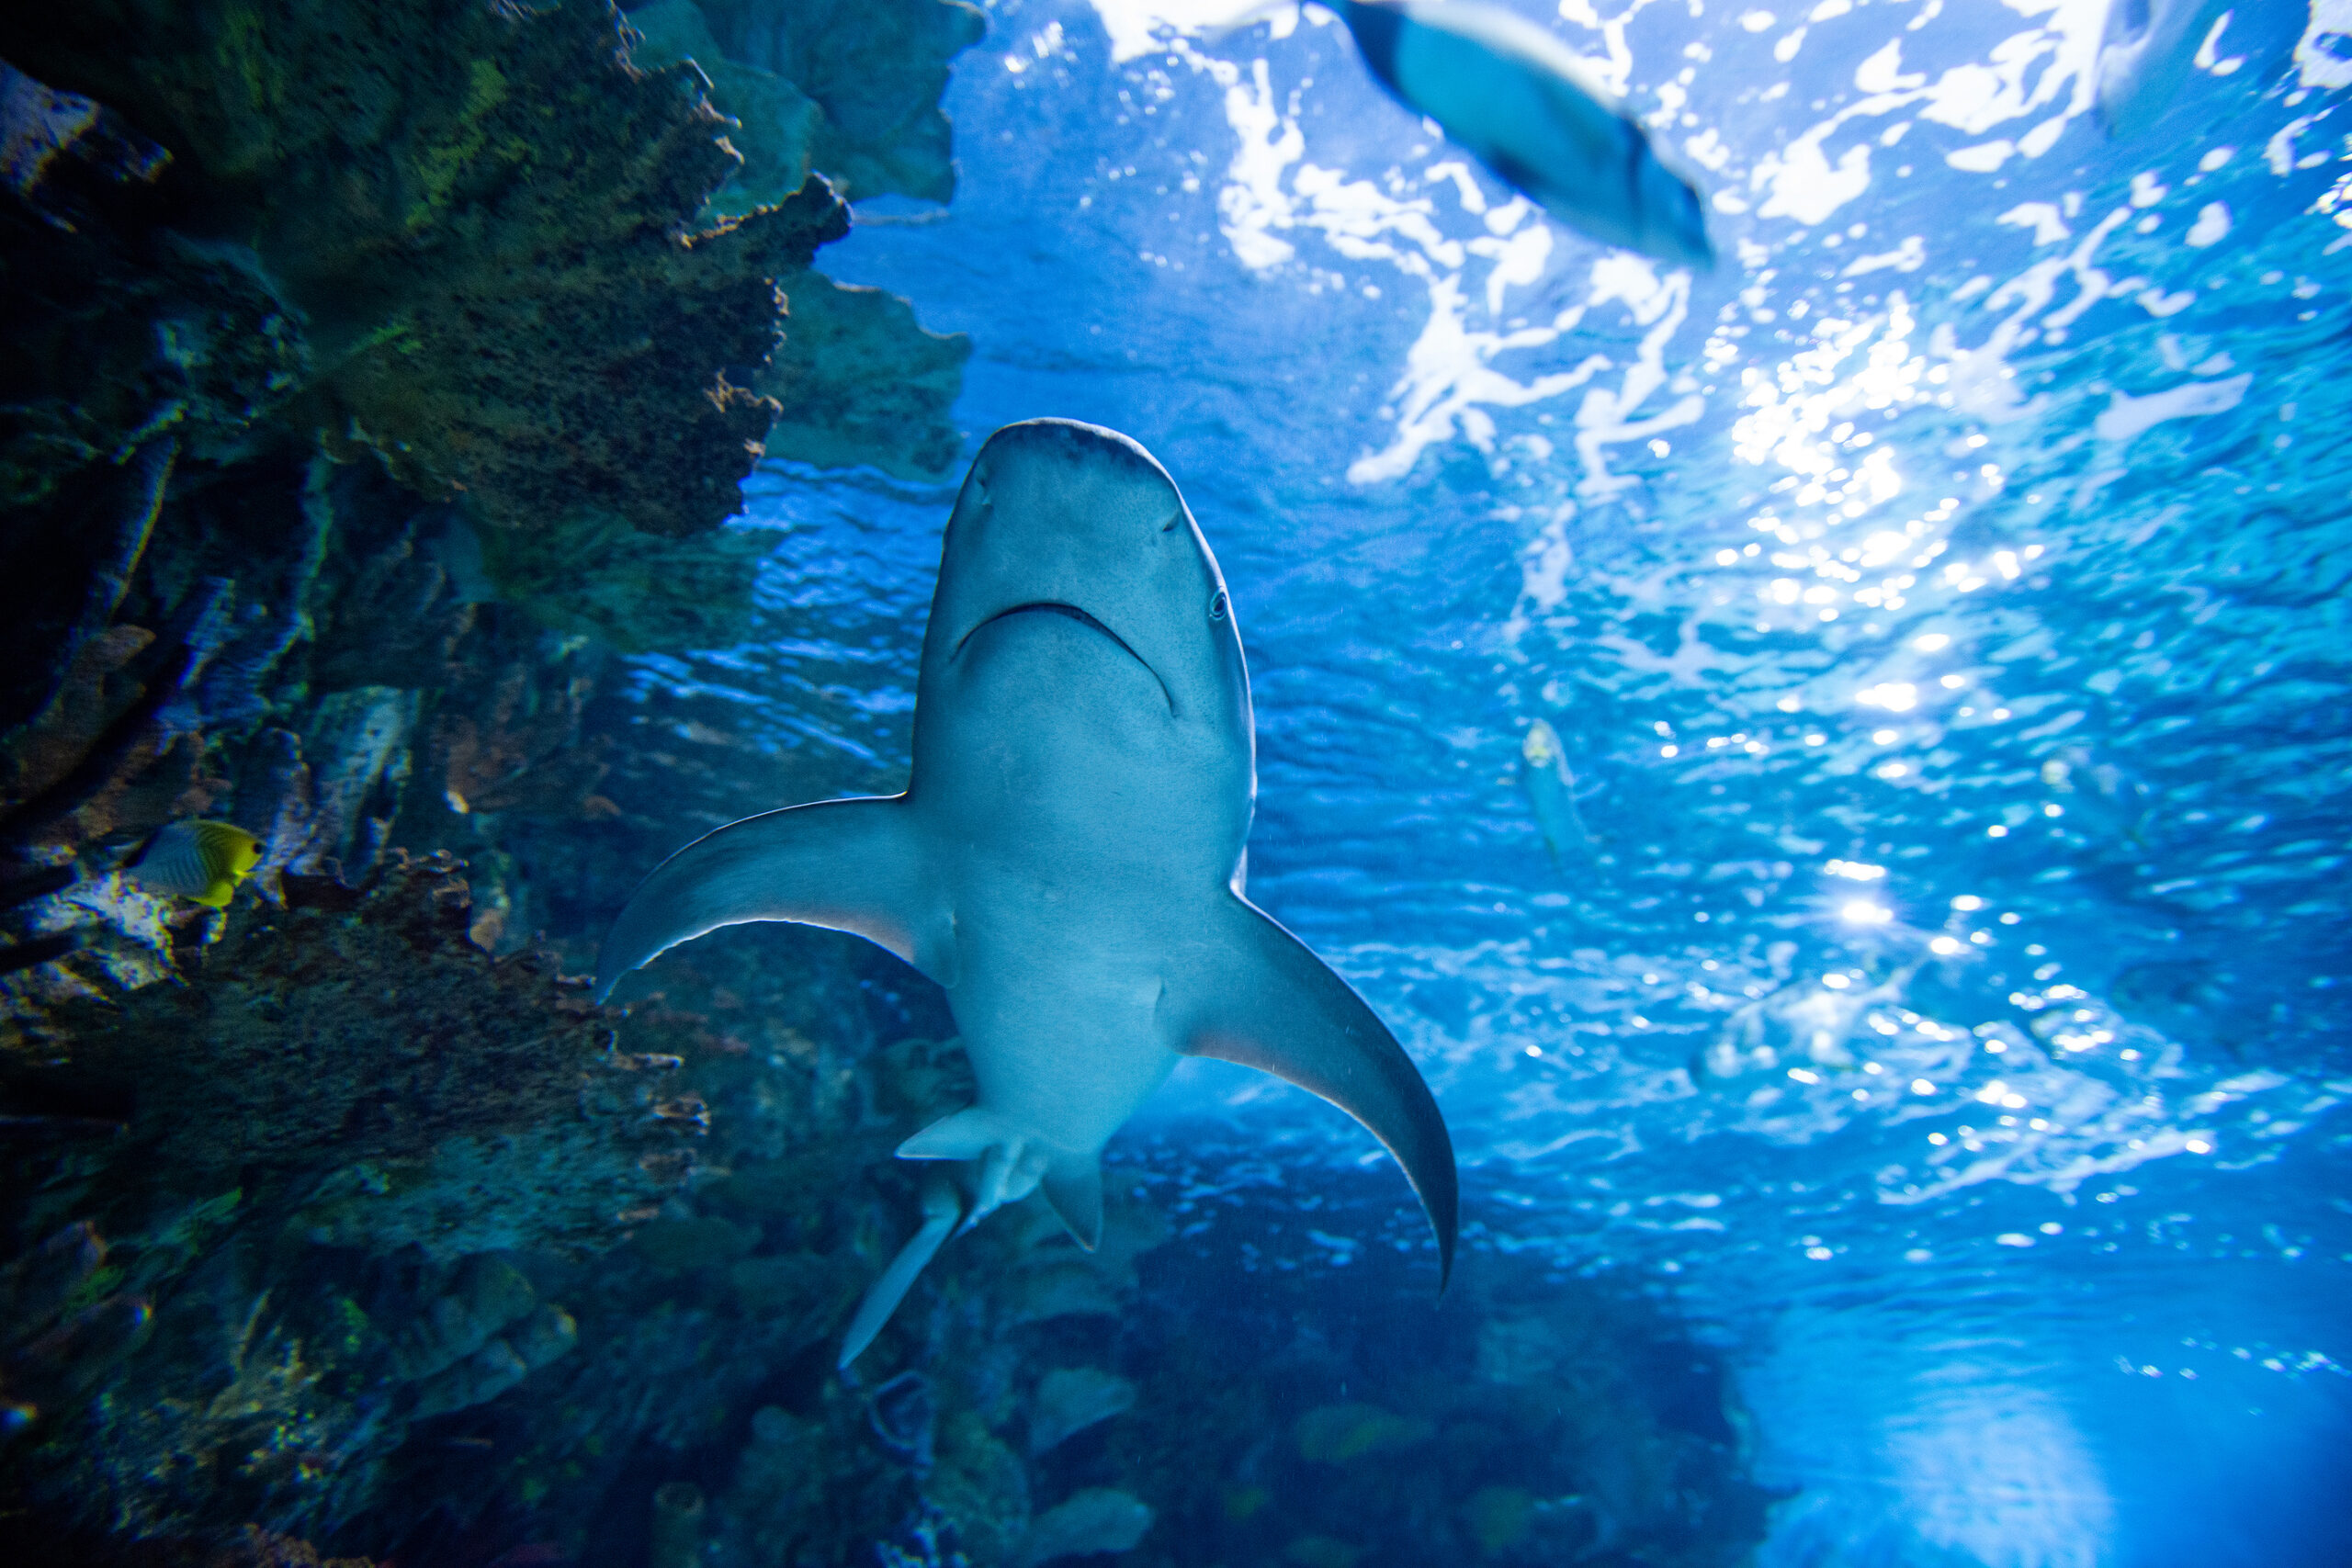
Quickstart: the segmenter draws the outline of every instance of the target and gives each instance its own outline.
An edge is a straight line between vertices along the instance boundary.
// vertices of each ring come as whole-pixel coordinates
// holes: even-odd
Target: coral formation
[[[345,911],[319,906],[297,885],[282,910],[247,902],[231,913],[226,931],[201,953],[201,972],[183,980],[61,1003],[33,1031],[45,1054],[6,1066],[6,1089],[24,1105],[61,1101],[121,1104],[129,1144],[175,1169],[231,1177],[252,1167],[423,1160],[451,1138],[492,1138],[577,1121],[585,1103],[650,1104],[644,1073],[607,1049],[606,1026],[577,989],[563,988],[542,956],[494,961],[469,941],[470,902],[460,867],[445,857],[412,862],[398,852],[387,875]],[[605,1201],[615,1211],[637,1201],[622,1179]]]
[[[1056,1368],[1037,1380],[1028,1424],[1027,1450],[1033,1457],[1043,1454],[1081,1430],[1132,1409],[1137,1394],[1134,1384],[1123,1377],[1094,1368]]]
[[[755,389],[776,401],[778,411],[766,445],[773,454],[821,467],[871,466],[904,479],[936,479],[959,457],[963,439],[949,419],[971,346],[968,336],[930,333],[918,324],[909,302],[877,289],[838,286],[812,273],[809,286],[793,294],[786,336],[769,367],[753,379]]]
[[[729,515],[769,412],[738,387],[767,359],[776,332],[776,288],[848,224],[838,197],[815,185],[726,229],[692,233],[685,225],[735,164],[691,72],[636,68],[612,10],[586,3],[532,11],[437,0],[374,6],[360,30],[332,0],[283,0],[265,7],[117,1],[52,13],[12,40],[18,62],[49,83],[92,95],[158,140],[214,243],[245,246],[301,323],[312,367],[299,388],[303,423],[345,451],[368,453],[420,494],[463,497],[469,514],[490,527],[554,527],[585,506],[619,513],[650,534],[694,534]]]
[[[880,10],[863,6],[860,28],[840,27],[805,8],[712,0],[662,0],[628,13],[642,37],[634,57],[651,64],[692,61],[707,74],[712,104],[735,122],[729,138],[745,160],[704,209],[706,220],[722,221],[796,190],[813,168],[850,197],[898,193],[944,201],[954,190],[947,123],[936,107],[949,59],[980,37],[980,13],[954,0],[906,0]],[[779,405],[765,444],[770,454],[820,467],[871,466],[903,478],[938,479],[960,454],[962,440],[950,417],[971,342],[922,330],[908,302],[876,289],[844,287],[813,272],[791,291],[786,331],[773,362],[751,385]]]
[[[1035,1518],[1012,1560],[1023,1568],[1068,1557],[1124,1553],[1133,1550],[1149,1529],[1154,1518],[1153,1509],[1136,1498],[1114,1488],[1086,1488]]]
[[[0,72],[0,1502],[20,1540],[60,1560],[205,1564],[539,1561],[579,1553],[605,1498],[629,1498],[674,1556],[798,1508],[808,1556],[830,1561],[886,1531],[921,1495],[845,1389],[811,1396],[794,1370],[840,1325],[906,1190],[860,1175],[963,1080],[954,1048],[848,1037],[865,960],[755,968],[727,987],[706,983],[625,1019],[592,1007],[534,934],[554,910],[603,900],[694,806],[607,773],[616,745],[598,699],[622,654],[737,637],[764,537],[719,529],[788,394],[787,444],[802,460],[934,472],[959,445],[945,416],[968,345],[922,333],[905,305],[812,273],[815,250],[847,231],[846,193],[947,196],[944,62],[979,31],[968,7],[730,20],[778,41],[811,86],[763,62],[658,60],[605,0],[536,6],[408,0],[356,14],[332,0],[106,0],[22,19]],[[251,835],[259,862],[216,912],[171,877],[127,874],[159,829],[176,846],[200,814]],[[788,1465],[662,1492],[631,1454],[717,1449],[760,1431]],[[550,828],[590,834],[594,853],[538,852]]]

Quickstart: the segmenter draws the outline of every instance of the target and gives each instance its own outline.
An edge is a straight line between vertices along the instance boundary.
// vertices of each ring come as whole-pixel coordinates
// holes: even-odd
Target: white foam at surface
[[[2049,202],[2026,202],[2012,208],[1997,216],[1996,221],[2000,224],[2033,228],[2036,246],[2055,243],[2071,237],[2071,231],[2064,220],[2059,205]]]
[[[1951,67],[1930,83],[1925,73],[1902,72],[1899,39],[1862,60],[1853,81],[1865,96],[1797,135],[1781,151],[1758,157],[1749,178],[1752,188],[1768,192],[1758,215],[1788,218],[1808,226],[1821,223],[1869,186],[1871,145],[1867,138],[1832,154],[1826,141],[1856,119],[1880,118],[1917,105],[1920,117],[1975,136],[2037,113],[2044,117],[2023,133],[1953,152],[1945,162],[1964,172],[1992,173],[2014,156],[2038,157],[2053,146],[2068,124],[2093,107],[2095,68],[2106,0],[2005,0],[2010,9],[2046,20],[1995,44],[1986,61]]]
[[[1627,91],[1634,62],[1625,34],[1628,24],[1654,0],[1632,0],[1623,12],[1611,17],[1602,17],[1590,0],[1559,0],[1557,11],[1562,19],[1598,33],[1604,55],[1598,60],[1580,49],[1579,52],[1595,77],[1611,92],[1622,97]]]
[[[2195,381],[2137,398],[2119,391],[2112,394],[2110,404],[2094,422],[2094,432],[2101,440],[2125,442],[2164,421],[2209,415],[2238,408],[2253,380],[2251,372],[2215,381]]]
[[[1301,19],[1301,7],[1288,6],[1261,12],[1250,0],[1090,0],[1111,40],[1114,65],[1164,50],[1169,36],[1188,37],[1216,33],[1246,17],[1271,29],[1272,38],[1287,38]],[[1315,22],[1318,18],[1310,13],[1306,19]]]
[[[2324,47],[2323,40],[2335,37],[2341,45],[2345,34],[2352,34],[2352,0],[2310,0],[2307,26],[2293,52],[2301,87],[2335,89],[2352,85],[2352,55],[2340,54]]]
[[[1688,317],[1691,275],[1679,270],[1661,282],[1650,263],[1626,253],[1615,253],[1594,264],[1589,309],[1617,300],[1626,304],[1637,323],[1649,327],[1617,389],[1595,388],[1587,392],[1577,412],[1575,445],[1585,470],[1577,492],[1588,497],[1610,494],[1634,481],[1609,471],[1604,449],[1611,446],[1655,437],[1663,432],[1696,423],[1705,412],[1705,399],[1692,391],[1664,411],[1645,419],[1633,417],[1655,391],[1668,383],[1664,347]]]
[[[1806,226],[1821,224],[1841,206],[1860,196],[1870,183],[1871,143],[1862,141],[1847,149],[1833,164],[1822,149],[1825,139],[1842,125],[1845,116],[1813,129],[1793,141],[1783,154],[1767,154],[1757,162],[1753,184],[1770,192],[1757,210],[1761,218],[1786,217]]]
[[[1246,85],[1238,67],[1186,51],[1187,57],[1212,75],[1223,91],[1225,115],[1237,134],[1238,146],[1218,197],[1221,230],[1243,267],[1261,272],[1289,261],[1295,248],[1271,231],[1290,223],[1290,205],[1281,186],[1284,170],[1304,154],[1304,137],[1292,115],[1285,115],[1276,104],[1266,61],[1253,61]]]
[[[1924,265],[1926,258],[1924,236],[1907,236],[1894,251],[1858,257],[1840,272],[1840,277],[1855,277],[1887,269],[1907,273],[1916,271]]]
[[[1468,268],[1476,260],[1489,263],[1483,291],[1487,314],[1499,319],[1510,289],[1540,284],[1556,252],[1554,232],[1523,197],[1494,207],[1465,160],[1444,157],[1421,171],[1419,191],[1451,188],[1463,213],[1482,219],[1487,234],[1456,241],[1438,226],[1433,194],[1401,195],[1308,161],[1296,90],[1282,96],[1263,57],[1243,65],[1204,53],[1181,35],[1188,22],[1162,7],[1122,11],[1114,34],[1114,59],[1143,36],[1216,83],[1238,143],[1218,196],[1220,228],[1239,264],[1251,272],[1274,273],[1300,259],[1296,232],[1312,231],[1340,258],[1386,264],[1427,288],[1430,315],[1388,396],[1397,419],[1395,439],[1350,466],[1348,480],[1363,486],[1401,478],[1431,445],[1461,437],[1492,458],[1497,453],[1497,428],[1488,408],[1521,408],[1581,388],[1612,363],[1605,355],[1588,355],[1573,368],[1521,380],[1493,367],[1499,354],[1547,347],[1580,323],[1584,310],[1572,308],[1549,323],[1497,331],[1470,324]],[[1617,488],[1605,468],[1605,447],[1696,422],[1705,406],[1694,394],[1645,419],[1640,407],[1666,378],[1663,347],[1687,314],[1689,279],[1664,286],[1639,257],[1611,255],[1595,266],[1596,302],[1624,300],[1640,324],[1652,326],[1620,387],[1589,394],[1577,417],[1577,450],[1587,463],[1587,487]],[[1623,25],[1648,1],[1640,0],[1622,17],[1592,22],[1609,43],[1618,82],[1631,67]]]
[[[2195,222],[2186,237],[2186,243],[2196,248],[2207,248],[2226,238],[2232,229],[2232,214],[2224,202],[2215,201],[2205,205],[2200,210]]]
[[[1503,333],[1471,331],[1464,323],[1464,302],[1457,277],[1438,275],[1430,279],[1431,310],[1428,322],[1408,354],[1405,375],[1390,393],[1400,404],[1397,439],[1381,451],[1357,459],[1346,472],[1351,484],[1365,485],[1402,477],[1430,445],[1462,433],[1484,453],[1494,450],[1494,425],[1480,405],[1517,407],[1552,397],[1584,384],[1611,363],[1605,355],[1590,355],[1577,367],[1522,383],[1490,368],[1487,361],[1506,348],[1544,346],[1560,336],[1561,326]]]

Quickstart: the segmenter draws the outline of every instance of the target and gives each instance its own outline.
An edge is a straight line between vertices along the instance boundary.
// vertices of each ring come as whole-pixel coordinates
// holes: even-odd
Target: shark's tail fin
[[[920,1273],[954,1230],[962,1211],[962,1200],[952,1179],[944,1172],[933,1175],[925,1184],[922,1194],[923,1223],[869,1288],[851,1321],[836,1366],[845,1370],[871,1343],[890,1318]]]
[[[1091,1251],[1100,1242],[1102,1204],[1099,1155],[1069,1151],[1028,1133],[1010,1120],[981,1107],[972,1107],[943,1119],[907,1140],[897,1151],[900,1158],[978,1161],[976,1198],[965,1224],[967,1229],[1000,1206],[1019,1201],[1043,1186],[1046,1200],[1080,1246]]]

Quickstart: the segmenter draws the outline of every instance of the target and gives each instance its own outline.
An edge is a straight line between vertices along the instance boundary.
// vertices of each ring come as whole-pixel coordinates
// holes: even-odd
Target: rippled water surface
[[[1318,13],[1214,37],[1210,0],[1000,0],[948,102],[965,157],[954,207],[876,210],[827,263],[844,281],[885,285],[978,345],[959,417],[971,433],[1047,412],[1107,423],[1144,440],[1177,476],[1230,579],[1254,678],[1261,761],[1250,893],[1355,981],[1425,1066],[1462,1150],[1468,1251],[1532,1250],[1647,1285],[1726,1350],[1752,1415],[1760,1474],[1787,1489],[1766,1562],[2013,1566],[2352,1562],[2352,1052],[2349,408],[2351,13],[2334,0],[2241,6],[2197,39],[2159,124],[2110,136],[2093,101],[2101,0],[1827,0],[1806,10],[1673,0],[1519,5],[1593,59],[1711,196],[1720,267],[1700,276],[1600,248],[1544,220],[1376,89],[1342,30]],[[717,728],[840,790],[894,787],[905,766],[916,652],[949,492],[798,473],[754,479],[745,525],[781,530],[762,640],[723,655],[641,666],[644,721]],[[1280,1203],[1365,1156],[1353,1124],[1287,1089],[1189,1069],[1139,1122],[1125,1158],[1281,1150],[1255,1179]],[[1535,719],[1559,736],[1574,809],[1521,757]],[[1342,1268],[1347,1250],[1295,1238],[1295,1261]],[[1363,1222],[1418,1247],[1417,1214]]]

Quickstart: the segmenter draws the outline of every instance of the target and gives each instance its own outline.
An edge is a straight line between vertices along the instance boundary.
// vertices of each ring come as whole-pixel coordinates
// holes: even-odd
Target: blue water
[[[1650,1289],[1734,1367],[1761,1479],[1789,1490],[1761,1562],[1963,1568],[2324,1568],[2352,1553],[2352,935],[2345,871],[2352,842],[2349,229],[2330,197],[2352,175],[2346,9],[2335,0],[2240,6],[2191,62],[2157,131],[2110,139],[2092,106],[2100,0],[1831,0],[1804,11],[1673,0],[1520,5],[1600,63],[1712,196],[1720,269],[1698,277],[1601,249],[1537,216],[1380,93],[1328,17],[1208,38],[1209,0],[1001,0],[950,93],[963,179],[950,209],[882,202],[822,265],[911,298],[927,324],[976,339],[958,420],[972,435],[1040,413],[1091,419],[1136,434],[1179,479],[1231,582],[1258,700],[1261,790],[1250,890],[1360,987],[1424,1066],[1462,1152],[1466,1252],[1532,1252]],[[743,525],[778,530],[777,571],[744,648],[640,668],[645,720],[717,725],[829,792],[895,787],[905,769],[915,657],[949,490],[785,468],[754,476]],[[1272,1203],[1357,1169],[1368,1141],[1336,1112],[1244,1074],[1187,1069],[1113,1155],[1272,1147]],[[1537,832],[1519,750],[1537,716],[1562,737],[1589,839],[1553,856]],[[1300,1226],[1293,1261],[1335,1267]]]

